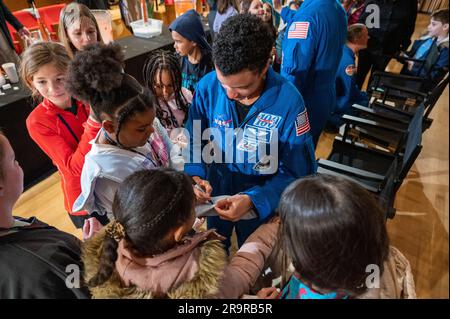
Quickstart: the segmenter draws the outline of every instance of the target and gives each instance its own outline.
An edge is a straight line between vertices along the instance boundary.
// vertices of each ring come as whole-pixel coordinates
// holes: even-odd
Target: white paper
[[[222,195],[220,196],[212,197],[211,200],[214,204],[206,203],[195,206],[196,217],[219,216],[214,208],[215,203],[216,203],[220,200],[231,196],[227,195]],[[257,218],[258,216],[254,210],[249,210],[245,215],[241,217],[241,220],[245,220]]]

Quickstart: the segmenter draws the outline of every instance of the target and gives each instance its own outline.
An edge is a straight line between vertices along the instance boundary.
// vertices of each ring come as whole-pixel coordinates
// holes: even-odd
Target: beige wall
[[[423,12],[430,13],[431,13],[436,10],[444,8],[448,8],[449,4],[449,0],[421,0],[420,3],[419,10]]]

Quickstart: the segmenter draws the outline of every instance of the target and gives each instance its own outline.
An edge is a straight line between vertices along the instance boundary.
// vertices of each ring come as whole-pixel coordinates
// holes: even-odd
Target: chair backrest
[[[18,41],[17,40],[18,36],[15,36],[16,32],[17,33],[15,29],[7,22],[7,27],[9,31],[11,38],[13,41],[13,43],[16,53],[19,54],[22,52],[22,49]]]
[[[431,92],[426,101],[426,111],[424,117],[428,118],[432,110],[437,102],[441,96],[443,92],[449,83],[449,73],[448,70],[446,74],[444,77],[440,82]]]
[[[406,176],[419,154],[421,150],[422,146],[422,125],[424,113],[424,107],[423,102],[417,109],[409,125],[408,130],[408,136],[406,142],[405,149],[397,178],[398,183],[401,184],[403,180]]]
[[[13,12],[13,15],[27,28],[31,31],[34,30],[38,29],[38,23],[35,17],[31,14],[29,10],[19,10],[21,11],[17,11]],[[7,22],[7,26],[10,34],[13,41],[14,47],[17,53],[20,54],[23,50],[22,43],[20,40],[16,30],[8,23]]]
[[[393,161],[386,175],[386,179],[380,193],[378,196],[380,205],[385,212],[387,218],[393,218],[395,215],[394,203],[396,194],[410,169],[420,153],[422,146],[421,144],[422,140],[422,120],[424,112],[423,102],[417,109],[415,114],[409,126],[409,132],[407,137],[404,155]]]
[[[65,4],[54,4],[56,5],[51,5],[39,8],[38,9],[40,15],[49,31],[53,32],[57,31],[55,27],[53,27],[59,23],[59,18],[61,10],[64,8]]]
[[[393,218],[395,214],[394,203],[396,194],[400,186],[397,182],[397,175],[396,173],[398,169],[399,162],[396,160],[394,160],[391,165],[386,175],[386,179],[380,193],[378,195],[378,201],[382,209],[385,213],[387,218]]]
[[[29,10],[19,10],[21,11],[17,11],[13,12],[13,14],[26,28],[31,29],[36,29],[39,27],[38,22],[34,15],[31,14]]]
[[[105,43],[108,43],[113,41],[112,21],[111,13],[107,10],[91,10],[96,20],[99,27],[102,38]]]
[[[9,31],[11,35],[12,36],[16,31],[13,26],[10,25],[8,21],[6,21],[7,26]]]
[[[423,100],[422,94],[424,82],[423,78],[413,77],[405,78],[394,73],[385,73],[375,72],[371,77],[371,81],[368,86],[367,91],[370,96],[383,103],[387,100],[393,100],[404,101],[404,103],[411,106],[415,106]],[[399,91],[393,87],[397,87],[407,89]]]

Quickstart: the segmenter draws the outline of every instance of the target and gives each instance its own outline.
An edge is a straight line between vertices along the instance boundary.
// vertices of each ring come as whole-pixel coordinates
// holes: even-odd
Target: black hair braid
[[[176,104],[177,108],[185,113],[185,117],[183,120],[183,125],[187,119],[187,115],[189,110],[190,104],[187,100],[182,91],[181,82],[182,81],[181,76],[181,69],[180,72],[179,72],[174,69],[170,69],[171,78],[174,79],[174,83],[178,83],[174,85],[174,92]],[[174,64],[178,65],[178,61],[179,61],[176,57],[172,55],[171,59],[172,59],[171,63]]]
[[[159,80],[162,84],[162,71],[165,70],[169,72],[172,82],[175,100],[177,108],[186,114],[188,113],[189,105],[186,98],[182,92],[181,81],[181,69],[178,58],[171,51],[158,50],[149,56],[144,66],[143,73],[144,82],[147,88],[149,88],[156,97],[154,85],[155,77],[159,72]],[[163,103],[165,104],[167,111],[161,107],[159,99],[156,99],[156,115],[164,127],[178,127],[177,122],[167,102],[163,98]],[[183,122],[187,119],[185,118]]]
[[[115,267],[115,263],[118,257],[117,250],[118,246],[118,242],[109,236],[105,236],[103,243],[101,254],[99,260],[98,271],[95,276],[90,279],[87,284],[90,287],[95,287],[101,285],[107,281],[111,276]]]
[[[171,179],[174,180],[174,184],[177,185],[177,189],[171,200],[166,207],[157,214],[155,218],[144,224],[143,224],[136,228],[128,230],[128,233],[139,232],[143,230],[150,230],[158,225],[158,224],[166,214],[172,211],[174,205],[178,203],[183,195],[184,189],[184,183],[183,179],[184,179],[183,175],[179,174],[171,174]]]
[[[121,93],[117,90],[112,90],[107,92],[95,91],[91,92],[91,97],[90,104],[93,111],[97,118],[101,120],[102,113],[108,114],[113,113],[114,109],[113,105],[118,102],[116,102]]]
[[[168,103],[165,99],[162,99],[162,101],[166,107],[166,109],[161,108],[159,102],[160,104],[160,100],[161,99],[157,98],[157,106],[158,104],[157,112],[157,116],[160,120],[163,126],[166,127],[178,127],[178,124],[176,118],[173,113]],[[159,83],[162,83],[162,68],[160,65],[159,76]],[[175,78],[173,74],[173,70],[165,70],[169,72],[171,79],[175,79]],[[155,73],[152,78],[153,78],[153,80],[156,75],[156,70]],[[175,85],[174,87],[174,94],[175,92]],[[164,56],[163,59],[164,61]],[[174,84],[173,82],[172,85]]]
[[[115,133],[116,135],[116,141],[119,146],[123,148],[127,148],[120,141],[119,135],[123,125],[130,117],[137,113],[145,111],[147,109],[153,108],[154,100],[151,96],[150,92],[145,89],[143,91],[130,100],[119,110],[117,117],[117,128]]]
[[[117,129],[115,133],[116,134],[116,138],[117,144],[123,148],[127,148],[120,142],[119,136],[123,123],[125,123],[132,115],[136,113],[136,109],[134,108],[132,104],[125,107],[119,111],[117,123]]]

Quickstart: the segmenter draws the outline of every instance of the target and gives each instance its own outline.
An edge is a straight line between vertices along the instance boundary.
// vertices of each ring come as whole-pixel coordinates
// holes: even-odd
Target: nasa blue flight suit
[[[282,191],[292,182],[301,177],[315,173],[316,167],[313,142],[309,130],[309,122],[302,97],[292,84],[269,68],[265,82],[265,87],[259,98],[253,105],[242,123],[239,122],[235,101],[228,98],[225,90],[218,80],[215,71],[208,74],[199,82],[189,113],[185,127],[189,133],[190,161],[186,159],[185,172],[191,176],[196,176],[209,181],[213,189],[212,196],[244,194],[249,195],[259,218],[234,222],[222,220],[218,217],[208,217],[208,228],[216,228],[219,233],[227,238],[225,245],[229,248],[233,227],[235,227],[239,246],[241,246],[247,237],[261,224],[267,221],[273,214],[278,205]],[[204,156],[198,156],[200,150],[206,150],[209,136],[204,136],[202,141],[195,140],[194,133],[204,132],[206,128],[214,129],[217,135],[211,138],[215,144],[214,155],[221,157],[206,165]],[[277,143],[278,149],[271,152],[266,150],[273,143]],[[259,152],[264,149],[267,156]],[[195,119],[200,125],[196,128]],[[197,154],[197,158],[192,155],[193,151]],[[233,132],[237,128],[241,129]]]
[[[355,54],[346,44],[343,49],[343,53],[336,77],[336,106],[329,120],[330,125],[337,128],[341,125],[340,119],[345,114],[351,114],[351,105],[356,104],[367,106],[368,102],[368,97],[366,93],[361,91],[357,83],[356,75]]]
[[[311,126],[311,133],[316,144],[336,103],[335,82],[336,74],[342,54],[342,49],[346,41],[347,29],[347,16],[341,4],[336,0],[304,0],[301,9],[295,12],[286,7],[282,9],[281,15],[284,21],[288,23],[283,44],[283,56],[281,74],[294,84],[303,96],[308,113]]]

